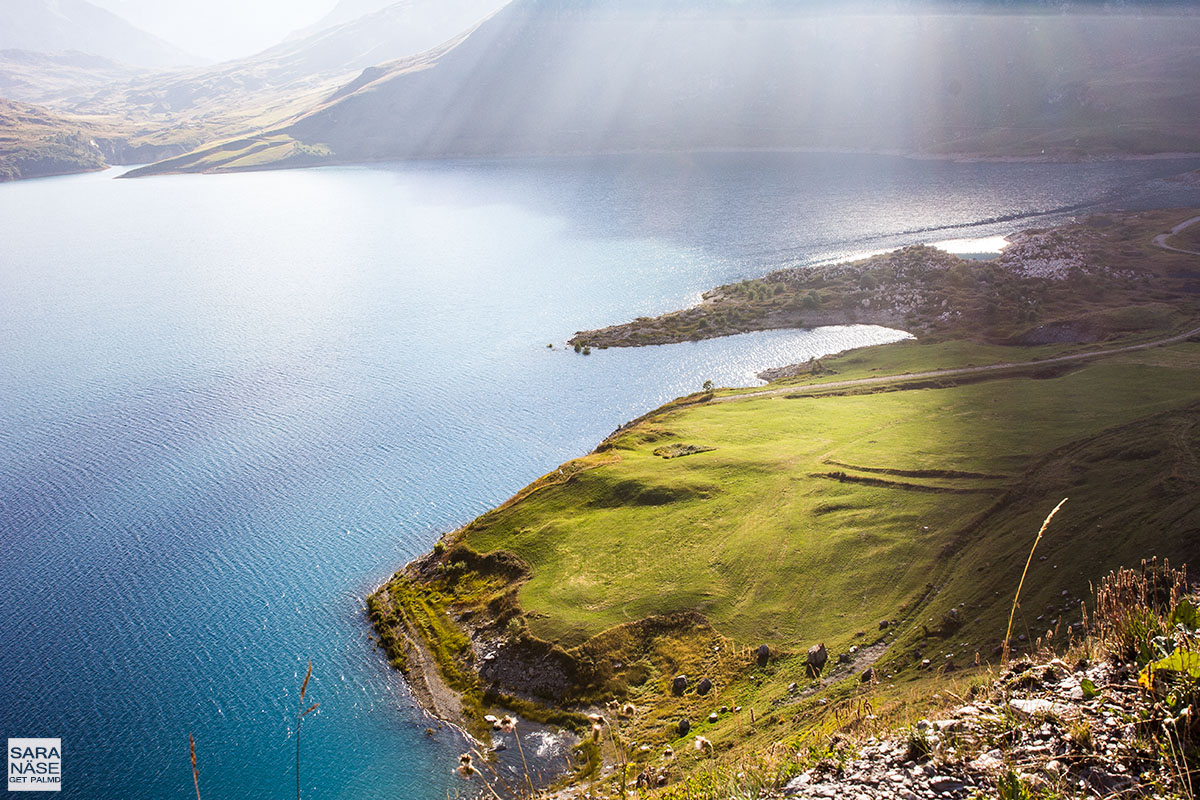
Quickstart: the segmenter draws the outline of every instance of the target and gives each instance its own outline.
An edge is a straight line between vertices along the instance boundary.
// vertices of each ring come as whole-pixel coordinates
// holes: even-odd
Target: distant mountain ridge
[[[16,49],[46,53],[78,51],[144,67],[173,67],[197,63],[201,60],[166,41],[138,28],[115,14],[83,0],[5,0],[0,6],[0,49]]]
[[[816,15],[777,0],[689,3],[678,0],[515,0],[467,35],[439,51],[373,68],[290,125],[272,130],[272,145],[258,149],[254,166],[299,166],[312,163],[431,157],[601,153],[611,151],[828,148],[910,153],[1070,158],[1135,153],[1200,151],[1200,129],[1195,124],[1200,95],[1200,14],[856,14]],[[222,160],[202,150],[154,169],[221,169]]]

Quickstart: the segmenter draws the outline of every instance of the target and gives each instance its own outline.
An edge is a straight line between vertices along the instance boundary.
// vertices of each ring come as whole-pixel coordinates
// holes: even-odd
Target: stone
[[[1040,698],[1025,699],[1018,698],[1009,701],[1009,707],[1019,715],[1031,719],[1050,716],[1063,717],[1071,714],[1071,709],[1067,706]]]
[[[810,671],[815,674],[819,674],[823,669],[828,660],[828,655],[827,650],[824,644],[820,643],[809,648],[807,655],[807,665]]]
[[[874,680],[875,674],[873,667],[868,667],[861,675],[860,680],[864,683],[868,683]]]
[[[696,693],[701,696],[707,695],[711,690],[713,685],[711,680],[707,678],[703,678],[696,686]]]
[[[686,675],[678,675],[673,678],[672,689],[673,693],[677,695],[683,694],[683,692],[687,689],[688,683],[688,679]]]
[[[887,630],[890,624],[888,620],[883,620],[879,622],[879,630]]]
[[[960,790],[964,788],[964,784],[960,781],[952,777],[943,775],[935,775],[930,780],[930,788],[939,794],[949,794]]]
[[[708,723],[716,723],[719,719],[719,714],[716,712],[712,712],[708,718]]]
[[[1001,757],[1003,753],[998,749],[994,749],[982,754],[969,763],[969,767],[977,771],[986,772],[998,771],[1005,765]]]
[[[770,647],[766,644],[761,644],[757,650],[757,663],[761,666],[766,666],[770,657]]]
[[[690,730],[691,724],[689,719],[687,717],[680,719],[677,725],[677,732],[680,737],[687,735]]]
[[[850,653],[840,653],[837,658],[838,664],[846,664],[851,663],[852,657]]]

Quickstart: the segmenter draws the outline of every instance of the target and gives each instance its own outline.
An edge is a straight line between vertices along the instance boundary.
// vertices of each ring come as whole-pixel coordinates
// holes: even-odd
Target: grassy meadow
[[[824,640],[831,648],[849,646],[855,632],[900,615],[923,596],[930,581],[948,572],[945,550],[982,514],[1017,489],[1042,496],[1022,500],[1032,518],[1053,505],[1050,486],[1026,486],[1028,470],[1050,451],[1200,400],[1200,344],[1185,345],[1116,357],[1052,378],[1004,378],[956,386],[829,397],[772,397],[679,408],[644,421],[604,445],[599,464],[476,520],[463,531],[463,542],[481,552],[509,550],[528,562],[533,572],[519,594],[535,635],[571,647],[615,624],[677,611],[698,609],[726,636],[747,643],[762,641],[793,650]],[[653,450],[672,443],[703,444],[716,449],[670,460],[653,455]],[[1094,576],[1074,569],[1068,577],[1053,574],[1056,595],[1068,583],[1076,596]],[[977,643],[1002,637],[993,614],[970,634]],[[1063,511],[1063,537],[1073,516],[1085,514],[1082,502]],[[1007,585],[1019,563],[995,577],[997,589]],[[913,345],[894,347],[908,370]],[[1137,559],[1147,547],[1143,532],[1138,543]]]

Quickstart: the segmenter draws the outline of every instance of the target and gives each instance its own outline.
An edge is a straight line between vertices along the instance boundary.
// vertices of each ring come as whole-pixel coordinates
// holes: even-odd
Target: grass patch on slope
[[[608,443],[614,462],[575,473],[572,478],[477,519],[463,531],[464,541],[479,551],[510,550],[529,563],[533,573],[519,594],[536,635],[570,647],[615,624],[683,610],[701,610],[720,632],[739,642],[769,641],[790,648],[824,640],[833,648],[848,645],[855,631],[870,628],[918,600],[945,567],[944,551],[1004,490],[1019,484],[1038,459],[1056,448],[1200,399],[1195,363],[1197,344],[1190,343],[1089,365],[1054,379],[1005,378],[964,386],[794,400],[777,397],[696,406],[668,412],[627,430]],[[652,452],[670,443],[699,441],[718,449],[669,461]],[[955,471],[995,477],[921,478],[880,475],[879,471]],[[830,471],[879,479],[878,483],[813,479]],[[913,491],[905,484],[979,490],[972,492]]]

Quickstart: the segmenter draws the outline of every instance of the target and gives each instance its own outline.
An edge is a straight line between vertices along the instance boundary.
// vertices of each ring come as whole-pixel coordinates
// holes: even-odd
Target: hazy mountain
[[[80,102],[82,94],[90,94],[106,86],[126,82],[146,74],[146,70],[87,53],[68,51],[53,53],[42,53],[25,50],[0,50],[0,97],[35,103],[44,103],[57,101]]]
[[[328,160],[362,160],[435,156],[754,148],[844,148],[921,153],[1069,156],[1135,152],[1200,151],[1200,14],[841,14],[824,16],[798,12],[796,5],[766,0],[740,3],[625,0],[611,3],[517,0],[475,30],[438,51],[368,72],[294,123],[275,132],[295,141],[273,145],[279,159],[299,165],[317,160],[312,146],[320,145]],[[186,168],[185,158],[167,166]]]
[[[63,65],[43,63],[38,69],[0,53],[0,85],[13,87],[15,99],[42,102],[72,113],[137,115],[151,120],[182,114],[192,118],[236,117],[244,121],[256,118],[255,127],[278,121],[280,108],[292,114],[305,110],[320,96],[344,84],[366,68],[427,50],[462,32],[494,10],[498,0],[405,0],[345,24],[322,30],[300,39],[287,41],[253,56],[211,66],[117,79],[99,87],[86,74],[73,76]],[[264,110],[275,119],[258,119]],[[46,88],[59,85],[58,95]]]
[[[304,113],[367,71],[371,75],[372,65],[423,51],[459,34],[491,12],[497,0],[416,0],[394,4],[354,21],[273,47],[254,56],[208,67],[153,71],[131,67],[79,52],[43,54],[22,50],[0,50],[0,96],[48,106],[47,112],[94,122],[110,132],[104,154],[109,163],[135,163],[177,154],[204,142],[263,130]],[[0,141],[0,159],[26,145],[15,133]],[[16,130],[39,135],[47,129],[25,125]]]
[[[405,0],[389,3],[372,0],[343,0],[327,19],[335,23],[318,24],[314,32],[300,39],[288,41],[254,56],[229,63],[232,68],[251,69],[263,74],[267,80],[276,82],[289,75],[326,73],[332,70],[356,70],[421,52],[440,44],[469,28],[502,6],[507,0]]]
[[[97,55],[131,64],[154,67],[168,67],[194,63],[199,60],[171,44],[132,25],[118,16],[83,0],[4,0],[0,5],[0,49],[17,49],[47,53],[75,50]]]
[[[290,38],[303,38],[331,28],[348,23],[389,7],[406,6],[409,13],[417,14],[424,12],[427,17],[434,18],[448,12],[451,18],[456,16],[454,5],[450,4],[444,12],[442,5],[417,0],[341,0],[329,13],[304,29],[295,32]],[[504,5],[507,0],[491,0],[487,2],[476,2],[483,12],[471,22],[476,22],[487,14]]]

